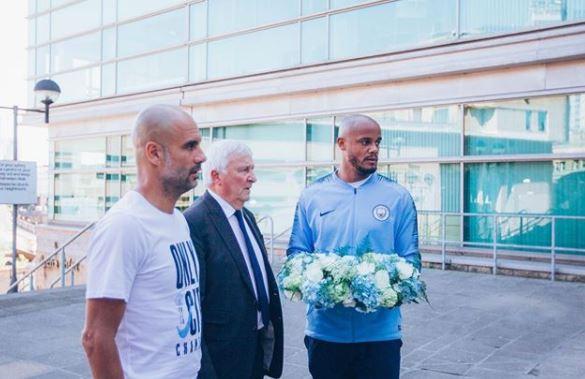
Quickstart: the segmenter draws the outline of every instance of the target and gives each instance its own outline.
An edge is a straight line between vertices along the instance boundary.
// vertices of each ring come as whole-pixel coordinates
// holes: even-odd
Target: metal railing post
[[[497,220],[498,216],[494,214],[492,217],[493,221],[492,243],[493,249],[493,275],[497,275]]]
[[[34,291],[33,275],[32,274],[29,278],[29,289],[30,291]]]
[[[61,282],[61,286],[64,287],[65,287],[65,269],[66,271],[65,264],[65,248],[62,248],[61,251],[61,265],[60,270]]]
[[[71,274],[70,283],[70,287],[73,287],[74,286],[74,282],[75,270],[73,267],[74,266],[71,266],[72,268],[70,272]]]
[[[552,216],[551,233],[551,280],[555,282],[556,262],[556,250],[555,252],[556,244],[556,216]]]
[[[445,228],[446,224],[446,217],[444,213],[442,213],[441,216],[441,257],[442,255],[441,267],[443,271],[445,270],[446,250],[446,240],[445,242],[446,236]]]

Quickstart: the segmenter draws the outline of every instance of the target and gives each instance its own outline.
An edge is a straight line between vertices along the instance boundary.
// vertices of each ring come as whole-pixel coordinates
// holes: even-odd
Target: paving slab
[[[457,377],[480,378],[585,378],[585,283],[561,283],[542,280],[427,269],[422,276],[427,281],[430,304],[410,305],[403,307],[403,321],[402,378],[452,378]],[[80,336],[85,314],[83,286],[33,293],[0,296],[0,379],[31,378],[88,378],[91,374],[80,343]],[[304,344],[305,308],[303,304],[285,301],[283,305],[285,328],[285,364],[283,378],[288,379],[310,378]]]

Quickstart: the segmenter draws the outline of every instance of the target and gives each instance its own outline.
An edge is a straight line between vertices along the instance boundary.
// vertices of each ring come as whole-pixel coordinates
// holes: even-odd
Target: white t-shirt
[[[104,298],[123,299],[126,303],[126,309],[116,336],[116,343],[126,378],[196,378],[200,367],[201,351],[201,320],[199,286],[199,266],[186,221],[183,215],[175,208],[173,215],[162,212],[151,204],[138,192],[130,190],[98,223],[88,250],[87,299]]]

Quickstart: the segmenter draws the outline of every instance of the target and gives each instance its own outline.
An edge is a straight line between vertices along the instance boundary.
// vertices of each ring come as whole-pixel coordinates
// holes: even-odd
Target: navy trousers
[[[400,367],[400,350],[403,342],[399,339],[395,340],[358,343],[337,343],[325,341],[306,336],[304,341],[308,352],[309,370],[314,379],[399,379]]]

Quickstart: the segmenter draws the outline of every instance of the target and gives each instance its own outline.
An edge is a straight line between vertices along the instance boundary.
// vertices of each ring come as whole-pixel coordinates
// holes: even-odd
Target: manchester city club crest
[[[390,216],[390,211],[388,207],[384,205],[377,205],[377,206],[373,208],[373,217],[379,221],[383,221],[387,220]]]

